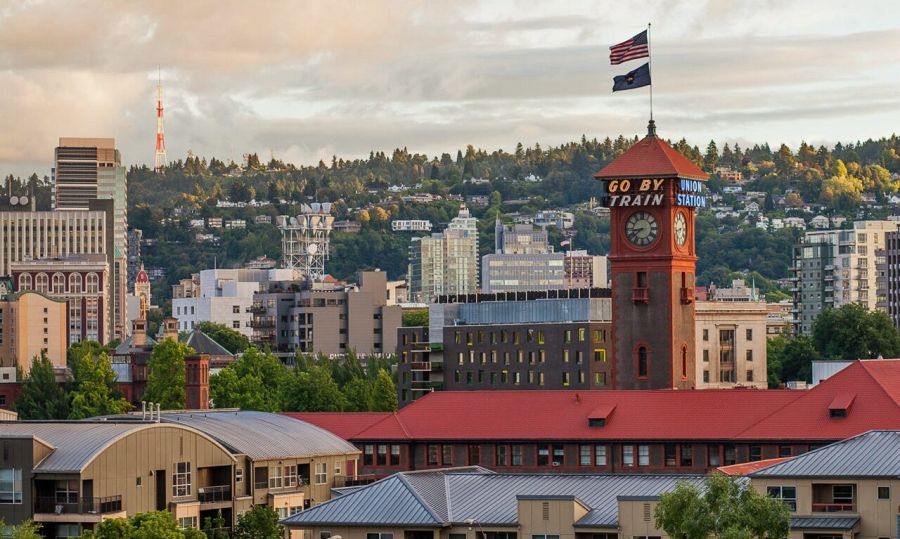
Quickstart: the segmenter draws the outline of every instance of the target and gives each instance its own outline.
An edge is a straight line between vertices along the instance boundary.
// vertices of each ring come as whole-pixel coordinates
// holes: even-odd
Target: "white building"
[[[430,236],[412,238],[409,250],[408,282],[410,299],[418,302],[429,301],[436,296],[446,294],[466,294],[473,293],[478,289],[479,267],[477,219],[471,216],[468,210],[463,206],[456,218],[452,219],[444,233],[434,233]]]
[[[572,228],[574,225],[574,213],[555,210],[546,210],[536,213],[532,220],[533,225],[541,227],[554,226],[561,230]]]
[[[222,324],[251,338],[252,332],[249,323],[252,319],[251,307],[254,293],[267,290],[268,283],[278,281],[290,281],[298,279],[299,275],[292,269],[212,269],[201,271],[173,286],[172,316],[177,319],[179,331],[191,331],[198,323],[206,321]]]
[[[398,232],[415,231],[431,231],[433,226],[429,220],[394,220],[391,224],[392,231]]]

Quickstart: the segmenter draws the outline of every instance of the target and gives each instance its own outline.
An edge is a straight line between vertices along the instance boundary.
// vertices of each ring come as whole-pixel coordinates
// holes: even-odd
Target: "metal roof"
[[[852,530],[860,521],[860,517],[791,517],[790,528],[797,530]]]
[[[167,422],[186,424],[214,438],[234,452],[246,455],[254,460],[267,460],[294,457],[306,457],[316,455],[359,453],[357,448],[326,430],[303,421],[276,414],[254,411],[201,411],[170,413],[162,412],[162,421]]]
[[[900,477],[900,431],[871,431],[803,454],[781,463],[753,472],[750,477]]]
[[[141,423],[130,421],[119,422],[107,421],[60,421],[18,422],[0,423],[0,438],[13,437],[33,437],[55,449],[35,467],[35,473],[79,473],[106,448],[117,440],[144,429],[168,426],[155,423]]]
[[[580,527],[613,528],[618,525],[618,496],[654,497],[671,490],[682,480],[702,486],[707,478],[701,475],[633,475],[499,474],[470,470],[466,474],[451,470],[398,473],[380,481],[341,496],[285,519],[284,524],[300,527],[315,525],[344,526],[381,525],[409,525],[440,527],[453,523],[462,524],[471,519],[485,526],[514,526],[517,521],[517,499],[524,497],[557,498],[561,496],[573,497],[588,508],[589,512],[575,524]]]
[[[194,350],[196,354],[204,354],[212,356],[222,356],[233,357],[234,355],[211,337],[205,333],[198,329],[193,329],[182,342]]]

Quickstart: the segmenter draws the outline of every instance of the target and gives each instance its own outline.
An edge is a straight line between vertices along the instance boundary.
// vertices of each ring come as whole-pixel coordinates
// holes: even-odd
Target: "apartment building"
[[[502,225],[498,219],[495,225],[495,252],[484,256],[482,260],[482,290],[488,293],[556,289],[565,288],[564,254],[554,252],[548,243],[546,230],[536,229],[531,224],[521,224],[509,226]]]
[[[322,281],[289,281],[270,285],[269,290],[255,293],[248,309],[252,318],[249,324],[252,342],[271,347],[274,352],[291,357],[297,353],[320,353],[328,355],[343,355],[352,350],[361,355],[394,353],[397,341],[397,330],[402,324],[402,306],[388,304],[388,283],[386,273],[381,271],[363,271],[358,274],[357,284],[342,283],[330,278]]]
[[[696,385],[697,389],[713,388],[752,387],[763,389],[767,388],[767,359],[766,350],[768,309],[765,301],[731,301],[718,299],[714,301],[696,301],[695,308]]]
[[[793,264],[791,268],[793,282],[795,334],[809,334],[816,317],[823,308],[836,308],[849,303],[858,303],[871,310],[878,308],[878,296],[876,292],[878,273],[878,252],[886,247],[886,233],[897,231],[897,221],[857,221],[850,230],[811,231],[806,233],[800,244],[794,247]]]
[[[586,250],[571,250],[565,252],[564,263],[565,281],[564,286],[569,289],[578,288],[605,288],[609,287],[608,267],[608,256],[589,255]]]
[[[885,310],[891,318],[895,326],[900,327],[900,231],[886,232],[884,247],[878,251],[876,260],[878,308]]]
[[[65,367],[67,359],[66,352],[68,347],[67,322],[67,305],[65,301],[51,298],[33,291],[14,293],[0,298],[0,367],[9,367],[16,368],[25,375],[29,372],[34,359],[45,354],[55,367]]]
[[[63,347],[74,343],[89,340],[105,343],[115,337],[109,324],[111,317],[109,312],[111,308],[108,266],[105,256],[97,254],[86,254],[57,258],[38,259],[10,263],[9,269],[16,291],[21,292],[33,290],[52,299],[64,302],[67,307],[67,322],[65,330]]]
[[[254,301],[254,294],[267,291],[271,283],[296,280],[298,276],[294,269],[208,269],[192,275],[190,279],[182,279],[178,284],[173,285],[172,316],[177,319],[179,331],[191,331],[201,322],[211,322],[224,325],[249,337],[253,334],[250,324],[252,320],[251,307]]]
[[[466,294],[473,293],[478,289],[479,267],[477,219],[471,216],[466,208],[462,207],[457,215],[443,232],[424,237],[413,238],[409,250],[408,280],[410,287],[410,296],[413,301],[422,302],[428,301],[433,297],[444,294]]]
[[[19,421],[1,423],[0,443],[5,449],[0,456],[0,518],[13,525],[30,518],[41,523],[49,537],[76,537],[105,519],[129,517],[144,511],[169,510],[181,526],[199,528],[206,516],[215,517],[220,510],[229,528],[240,513],[259,503],[271,506],[283,517],[329,499],[331,487],[343,486],[356,480],[357,449],[315,426],[271,414],[231,411],[174,414],[121,416],[99,420],[38,422]]]
[[[790,539],[807,539],[811,537],[834,537],[844,539],[865,539],[894,538],[900,535],[900,430],[873,430],[753,472],[749,476],[752,486],[760,492],[782,500],[791,511],[791,528]]]

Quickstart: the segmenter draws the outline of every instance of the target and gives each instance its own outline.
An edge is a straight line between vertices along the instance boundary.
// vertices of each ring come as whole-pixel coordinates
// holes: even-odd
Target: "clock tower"
[[[704,183],[708,176],[658,136],[652,119],[646,136],[597,173],[595,178],[605,183],[604,205],[611,209],[611,243],[609,259],[611,269],[613,386],[618,389],[688,389],[695,387],[695,326],[694,293],[696,260],[695,241],[695,208],[706,206]]]

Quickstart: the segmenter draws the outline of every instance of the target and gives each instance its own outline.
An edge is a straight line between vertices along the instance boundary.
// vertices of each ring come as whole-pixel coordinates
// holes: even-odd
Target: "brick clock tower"
[[[613,387],[620,389],[689,389],[695,387],[695,323],[694,294],[696,261],[695,242],[695,208],[707,205],[702,183],[709,177],[658,136],[652,119],[645,137],[596,174],[595,178],[604,182],[605,192],[604,203],[611,211],[611,243],[609,259],[611,268]]]

